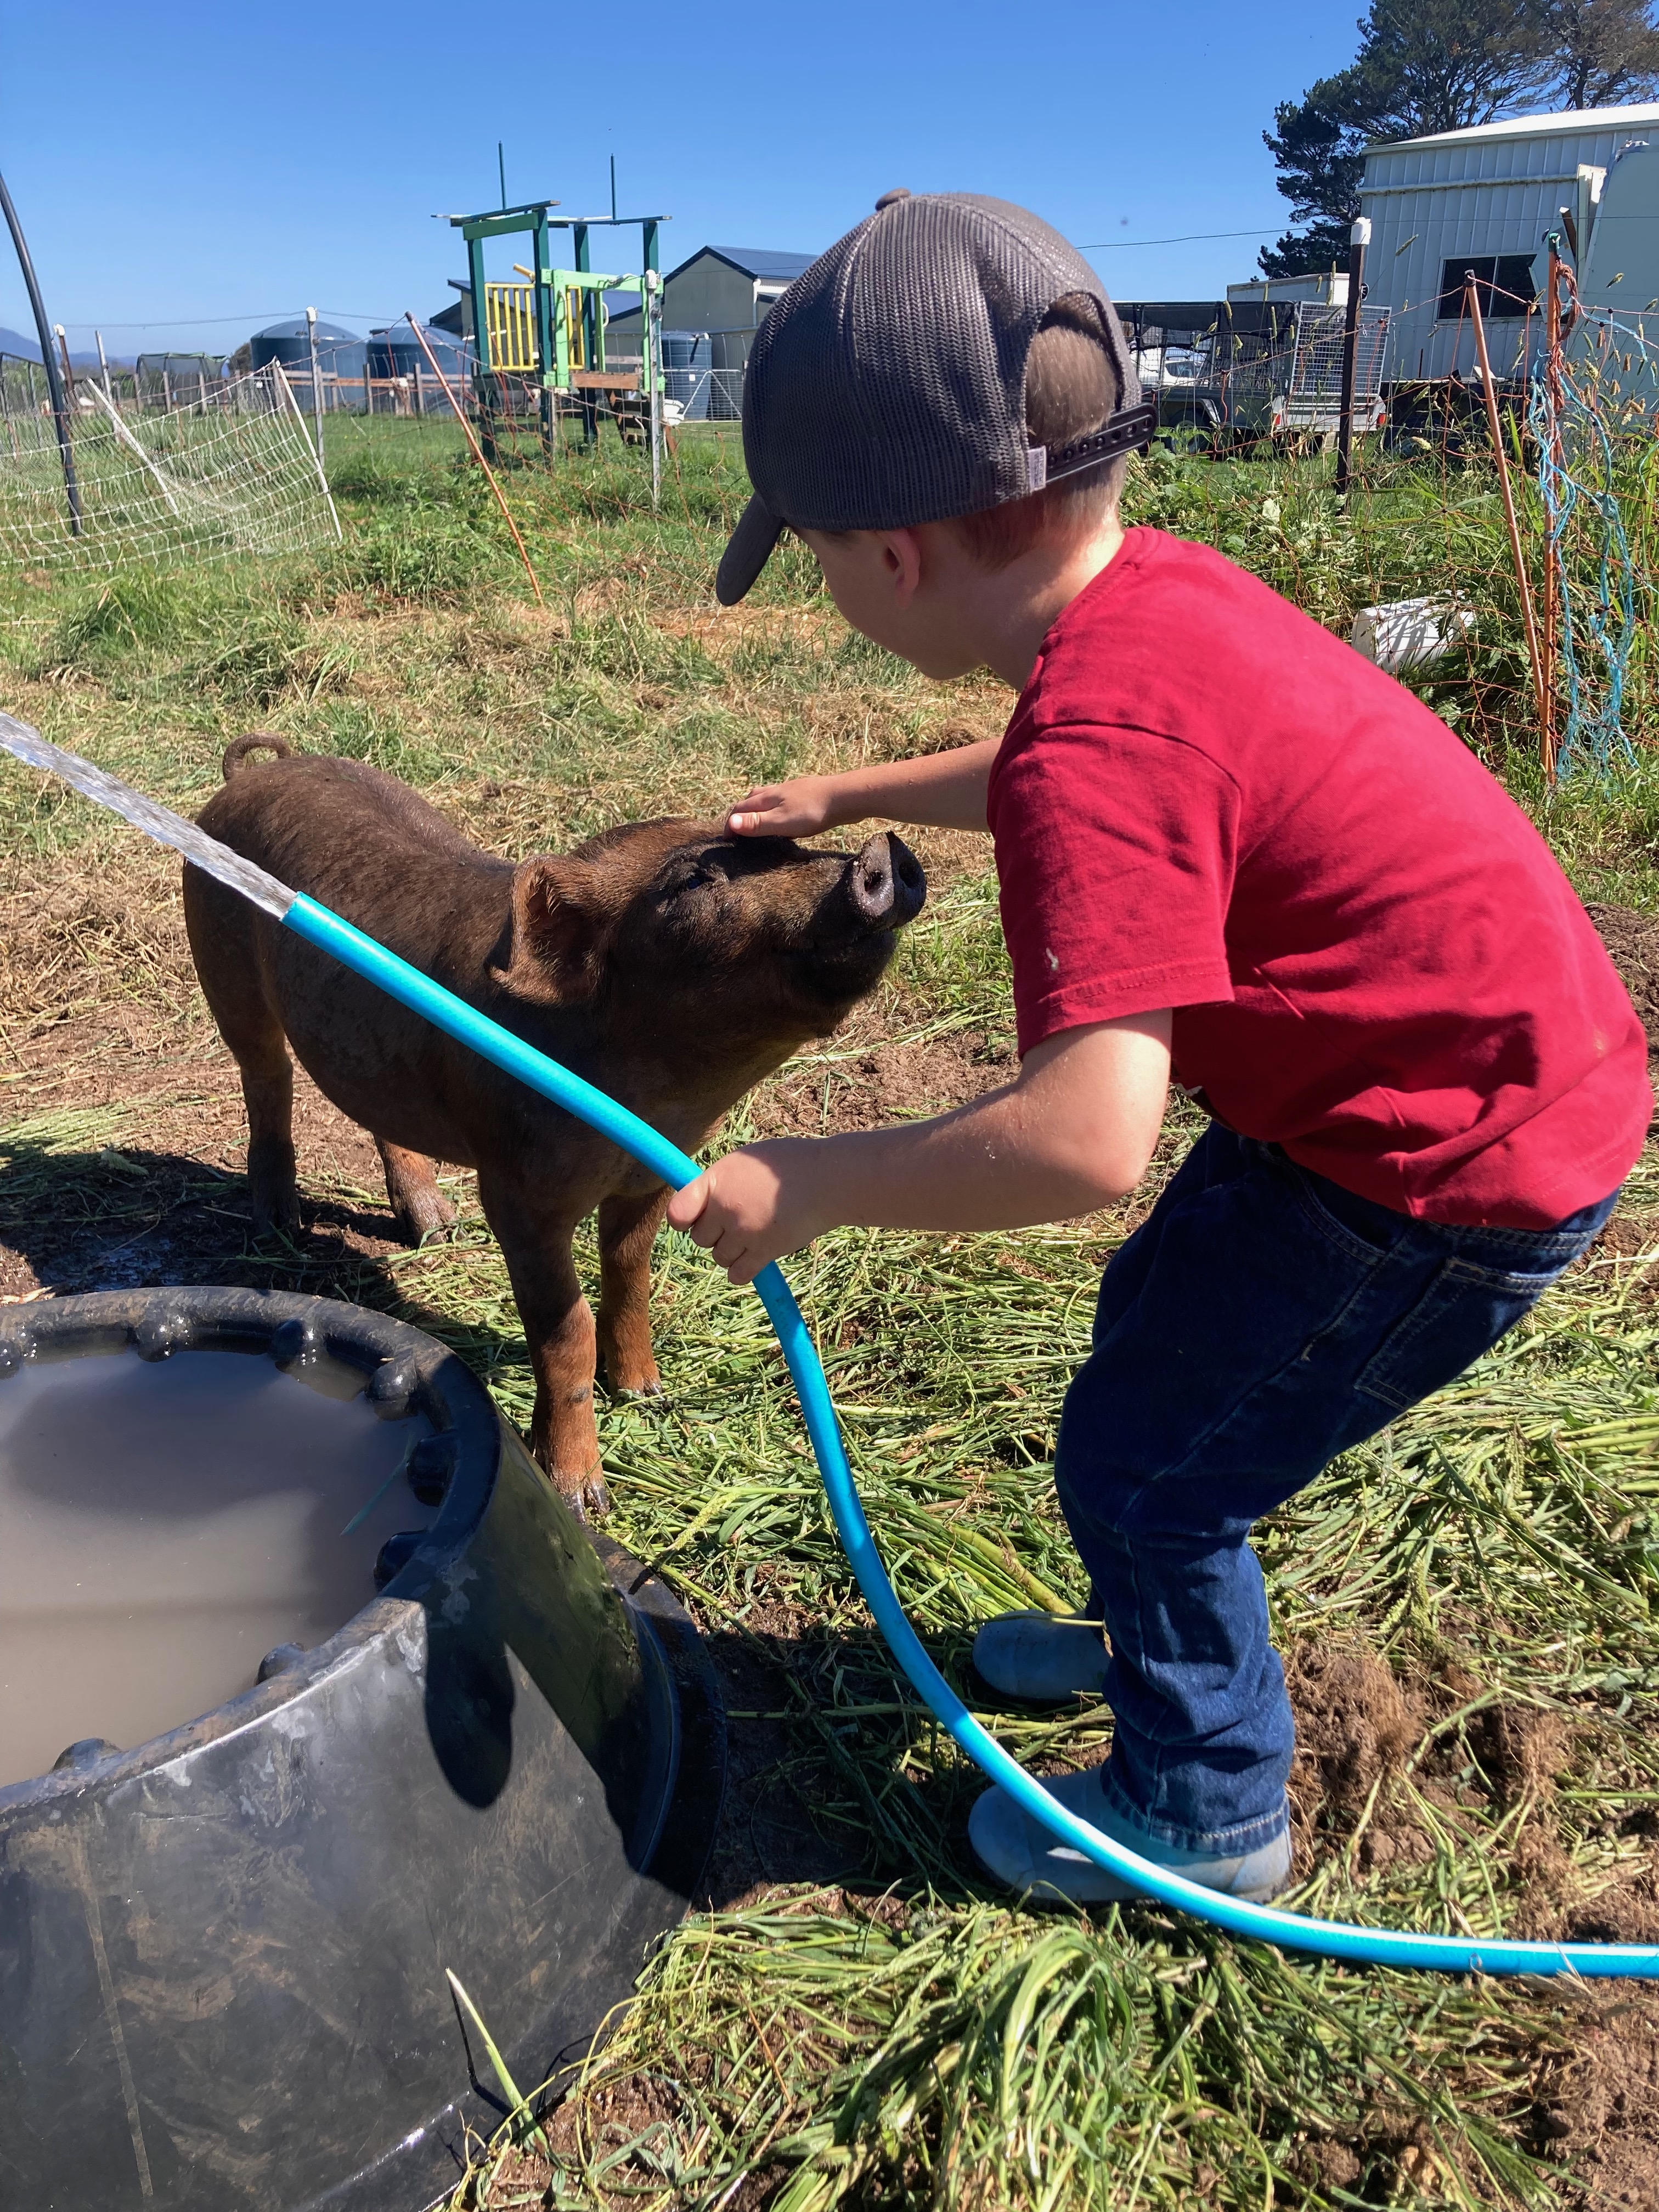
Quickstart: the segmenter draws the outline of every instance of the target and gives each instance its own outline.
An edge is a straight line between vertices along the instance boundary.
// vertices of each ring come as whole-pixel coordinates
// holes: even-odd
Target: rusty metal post
[[[1502,430],[1474,271],[1465,270],[1466,292],[1481,373],[1488,422],[1521,599],[1541,736],[1549,719],[1540,641],[1502,435]],[[1553,764],[1547,772],[1553,781]]]

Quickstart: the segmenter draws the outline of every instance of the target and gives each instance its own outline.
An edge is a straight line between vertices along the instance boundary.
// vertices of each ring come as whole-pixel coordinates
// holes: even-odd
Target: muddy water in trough
[[[374,1561],[387,1536],[427,1522],[400,1471],[415,1443],[431,1431],[420,1416],[383,1420],[364,1399],[362,1371],[326,1359],[284,1370],[254,1352],[196,1351],[149,1363],[131,1352],[30,1364],[0,1382],[0,1786],[47,1771],[69,1744],[100,1736],[125,1749],[201,1715],[254,1685],[262,1658],[281,1644],[316,1646],[374,1596]]]

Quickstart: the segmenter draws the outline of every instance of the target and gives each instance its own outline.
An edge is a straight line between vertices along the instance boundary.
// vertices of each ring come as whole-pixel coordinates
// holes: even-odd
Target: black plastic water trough
[[[28,1480],[55,1513],[121,1502],[122,1455],[64,1448],[88,1407],[142,1407],[150,1468],[166,1465],[154,1425],[176,1417],[185,1437],[197,1377],[246,1375],[261,1407],[317,1369],[353,1422],[403,1424],[410,1447],[381,1485],[406,1522],[380,1551],[381,1589],[314,1649],[272,1651],[254,1686],[132,1747],[77,1741],[49,1773],[0,1786],[0,2205],[90,2212],[151,2206],[215,2212],[412,2212],[439,2199],[461,2172],[465,2130],[491,2133],[505,2108],[485,2053],[451,1996],[446,1968],[463,1983],[523,2088],[574,2058],[695,1892],[711,1843],[725,1777],[725,1726],[714,1678],[690,1623],[664,1588],[564,1509],[463,1363],[420,1331],[333,1301],[220,1288],[69,1297],[17,1311],[0,1324],[0,1462],[8,1449],[7,1405],[56,1407],[57,1456],[36,1438]],[[6,1590],[7,1520],[30,1509],[0,1491],[0,1614],[32,1595]]]

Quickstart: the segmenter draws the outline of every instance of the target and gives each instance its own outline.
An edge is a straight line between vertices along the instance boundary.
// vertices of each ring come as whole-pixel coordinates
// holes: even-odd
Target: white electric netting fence
[[[80,509],[78,531],[70,514],[56,423],[12,362],[0,367],[0,565],[27,568],[80,567],[108,569],[131,560],[204,559],[244,553],[268,555],[305,551],[339,535],[339,526],[310,436],[279,365],[181,393],[171,411],[158,412],[113,398],[95,380],[78,380],[69,421]]]

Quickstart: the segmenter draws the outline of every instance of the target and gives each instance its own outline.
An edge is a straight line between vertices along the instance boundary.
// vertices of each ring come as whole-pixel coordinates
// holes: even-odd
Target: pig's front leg
[[[418,1247],[428,1237],[442,1235],[455,1224],[455,1211],[439,1189],[430,1158],[376,1136],[375,1142],[383,1164],[388,1200],[409,1242]]]
[[[601,1201],[598,1215],[601,1288],[598,1329],[599,1355],[611,1389],[620,1394],[659,1393],[662,1386],[653,1350],[649,1305],[651,1254],[668,1201],[669,1192],[660,1188],[642,1196],[611,1196]]]
[[[574,1223],[538,1215],[527,1205],[522,1189],[493,1185],[481,1174],[479,1189],[482,1206],[506,1261],[538,1387],[530,1437],[532,1454],[565,1499],[583,1520],[603,1514],[610,1504],[601,1468],[593,1404],[596,1339],[592,1315],[578,1282],[569,1249]]]

